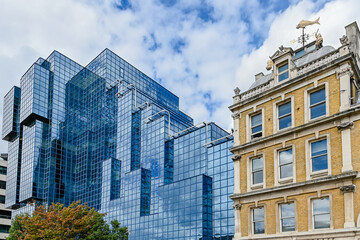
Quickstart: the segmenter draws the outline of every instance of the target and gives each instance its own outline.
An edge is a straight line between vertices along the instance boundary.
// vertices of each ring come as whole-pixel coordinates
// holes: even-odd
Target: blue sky
[[[354,21],[360,22],[360,1],[354,0],[313,1],[309,0],[189,0],[24,0],[0,0],[0,78],[1,84],[0,95],[4,96],[13,85],[19,85],[20,78],[38,57],[47,57],[53,50],[57,50],[81,64],[85,65],[104,49],[109,48],[149,76],[153,78],[180,97],[180,108],[195,118],[195,122],[205,121],[214,121],[226,129],[231,129],[232,121],[228,106],[232,103],[233,89],[238,86],[243,92],[253,83],[255,74],[262,72],[266,73],[265,67],[268,56],[272,55],[280,45],[296,48],[300,46],[289,43],[301,33],[295,27],[298,22],[303,19],[313,20],[320,16],[320,25],[308,27],[309,34],[319,29],[324,38],[324,44],[339,47],[339,39],[344,33],[344,26]],[[6,152],[7,143],[1,142],[0,152]],[[0,102],[0,116],[2,119],[2,96]]]

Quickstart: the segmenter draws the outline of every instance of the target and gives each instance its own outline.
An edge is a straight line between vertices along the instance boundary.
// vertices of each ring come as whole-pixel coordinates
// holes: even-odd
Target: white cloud
[[[265,6],[258,1],[218,0],[178,1],[171,7],[161,4],[159,0],[142,1],[138,0],[131,1],[134,10],[119,11],[114,8],[114,0],[91,1],[61,0],[16,0],[10,1],[0,0],[0,80],[2,84],[0,95],[4,96],[11,86],[19,84],[19,79],[38,57],[46,57],[55,49],[83,65],[85,65],[106,47],[112,50],[151,77],[161,78],[164,86],[180,97],[180,107],[193,116],[196,122],[205,121],[214,121],[225,128],[230,129],[232,121],[227,107],[232,103],[233,88],[238,85],[244,92],[254,80],[254,74],[264,70],[268,56],[273,54],[280,45],[289,46],[291,40],[299,36],[299,30],[294,28],[301,19],[314,19],[320,15],[320,31],[324,38],[324,44],[338,46],[338,38],[344,34],[344,26],[360,18],[357,12],[360,4],[357,0],[340,0],[329,2],[323,6],[323,1],[313,2],[306,0],[301,1],[295,0],[290,8],[279,11],[273,10],[281,1],[275,1]],[[196,9],[207,5],[214,8],[210,16],[217,21],[203,21]],[[181,39],[184,44],[181,48],[181,54],[173,51],[173,43]],[[217,106],[211,111],[206,107],[210,101]],[[3,142],[0,146],[0,151],[5,153],[7,144]],[[155,51],[148,50],[154,45],[154,38],[158,47]],[[2,113],[2,96],[0,103],[0,118]],[[314,26],[308,31],[315,31],[318,26]]]

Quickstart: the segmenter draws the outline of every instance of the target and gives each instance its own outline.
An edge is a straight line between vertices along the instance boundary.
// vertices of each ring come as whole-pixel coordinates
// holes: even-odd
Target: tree
[[[20,240],[18,239],[29,240],[48,239],[55,240],[107,240],[124,240],[128,239],[128,231],[126,227],[121,227],[119,222],[116,220],[111,221],[111,229],[104,219],[105,214],[100,213],[86,205],[81,205],[79,200],[66,207],[62,204],[58,203],[54,203],[47,208],[46,206],[42,205],[36,207],[35,211],[31,214],[24,214],[16,216],[12,223],[8,240]]]

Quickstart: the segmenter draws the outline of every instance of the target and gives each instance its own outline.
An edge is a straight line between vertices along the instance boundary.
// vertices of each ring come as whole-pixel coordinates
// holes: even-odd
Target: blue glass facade
[[[4,105],[3,139],[9,141],[9,170],[6,201],[6,207],[13,208],[17,212],[31,211],[31,207],[26,204],[29,200],[36,200],[43,203],[60,202],[66,204],[80,200],[106,214],[107,220],[117,219],[130,230],[130,239],[231,239],[235,230],[232,203],[228,196],[233,193],[233,170],[230,149],[232,145],[232,137],[214,123],[204,123],[194,126],[192,118],[179,110],[179,98],[112,52],[106,49],[84,68],[70,59],[55,51],[46,59],[39,58],[25,74],[22,78],[20,88],[14,87],[5,97]]]

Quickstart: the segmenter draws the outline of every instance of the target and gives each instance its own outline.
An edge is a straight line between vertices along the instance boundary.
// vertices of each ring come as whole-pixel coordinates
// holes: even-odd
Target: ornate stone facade
[[[338,49],[328,46],[315,48],[315,41],[295,50],[281,46],[270,58],[274,63],[270,73],[265,75],[248,90],[242,93],[235,91],[234,104],[229,107],[233,113],[234,127],[234,145],[231,150],[234,154],[234,194],[230,197],[234,200],[235,222],[235,233],[234,240],[245,239],[360,239],[360,192],[356,190],[360,185],[360,149],[357,145],[360,141],[360,105],[359,97],[360,75],[357,57],[360,52],[360,33],[356,22],[345,27],[346,35],[341,38],[341,45]]]

